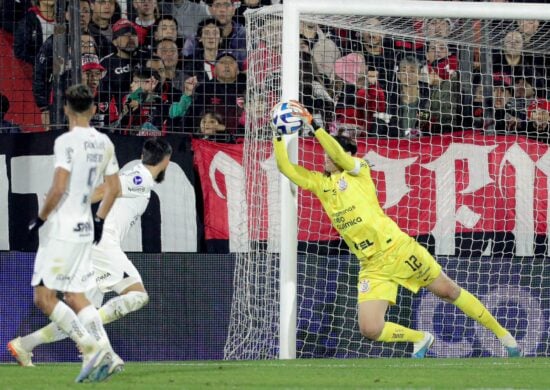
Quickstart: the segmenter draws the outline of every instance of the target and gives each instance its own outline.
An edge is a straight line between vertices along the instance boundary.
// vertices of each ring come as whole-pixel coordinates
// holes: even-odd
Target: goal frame
[[[330,0],[286,0],[283,4],[282,37],[284,43],[282,47],[281,82],[281,100],[298,99],[299,93],[299,56],[300,50],[298,37],[299,33],[300,14],[305,13],[327,15],[351,15],[397,17],[448,18],[499,19],[509,20],[522,19],[550,20],[550,8],[548,4],[536,3],[492,3],[398,0],[383,2],[372,0],[348,0],[341,2]],[[297,307],[297,248],[298,244],[297,217],[297,189],[287,178],[281,175],[280,188],[281,210],[280,236],[281,240],[280,253],[280,298],[279,359],[296,359]],[[297,163],[297,135],[285,136],[290,160]]]

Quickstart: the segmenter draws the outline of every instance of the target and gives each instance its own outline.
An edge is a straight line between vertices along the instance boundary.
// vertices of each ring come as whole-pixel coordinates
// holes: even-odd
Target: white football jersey
[[[93,223],[91,209],[91,196],[94,190],[103,180],[104,175],[112,175],[117,173],[119,169],[114,150],[114,146],[108,137],[91,127],[75,127],[70,131],[58,137],[55,142],[54,148],[55,168],[59,167],[70,172],[69,182],[65,194],[56,209],[48,219],[51,226],[49,236],[57,239],[74,242],[91,242],[93,238]]]
[[[138,163],[132,170],[119,173],[121,188],[121,196],[117,198],[105,221],[102,242],[106,239],[108,242],[120,244],[123,240],[132,226],[137,222],[146,209],[151,195],[151,191],[155,184],[155,182],[149,170],[142,164],[142,163]]]

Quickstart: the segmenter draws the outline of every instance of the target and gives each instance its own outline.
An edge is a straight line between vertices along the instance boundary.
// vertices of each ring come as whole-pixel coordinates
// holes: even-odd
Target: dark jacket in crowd
[[[41,23],[38,15],[39,11],[37,7],[32,7],[18,23],[17,23],[14,35],[14,51],[15,57],[34,65],[36,57],[43,43],[43,35]]]

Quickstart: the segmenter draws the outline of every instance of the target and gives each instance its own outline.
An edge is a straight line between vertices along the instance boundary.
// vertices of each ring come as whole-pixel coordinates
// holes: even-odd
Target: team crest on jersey
[[[370,287],[369,281],[365,279],[366,280],[361,280],[359,283],[359,288],[358,288],[360,293],[365,293],[369,291]]]
[[[133,183],[136,185],[140,185],[141,184],[143,180],[141,176],[135,176],[133,179]]]
[[[338,187],[340,191],[342,191],[346,190],[348,185],[344,178],[340,178],[340,179],[338,183]]]

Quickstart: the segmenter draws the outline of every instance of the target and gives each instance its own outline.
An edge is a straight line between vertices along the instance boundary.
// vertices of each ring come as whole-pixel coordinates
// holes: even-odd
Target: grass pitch
[[[220,361],[127,363],[124,371],[105,382],[94,384],[77,384],[73,382],[80,369],[79,364],[39,364],[34,368],[22,368],[13,364],[0,365],[0,389],[5,390],[94,388],[99,389],[163,390],[174,389],[369,389],[377,388],[402,389],[546,389],[550,389],[550,358],[495,359],[491,358],[467,359],[315,359],[284,361]]]

